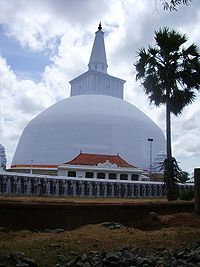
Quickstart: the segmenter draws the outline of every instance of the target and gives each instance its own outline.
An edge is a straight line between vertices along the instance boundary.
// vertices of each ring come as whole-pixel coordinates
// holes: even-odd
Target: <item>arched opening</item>
[[[68,177],[76,177],[76,171],[68,171]]]
[[[109,173],[109,179],[116,179],[116,173]]]
[[[120,174],[120,180],[128,180],[128,175],[126,174]]]
[[[139,175],[137,174],[132,174],[131,176],[131,180],[134,181],[138,181],[138,179]]]
[[[100,179],[105,179],[105,173],[97,173],[97,178]]]
[[[93,172],[86,172],[85,177],[88,178],[93,178],[94,176]]]

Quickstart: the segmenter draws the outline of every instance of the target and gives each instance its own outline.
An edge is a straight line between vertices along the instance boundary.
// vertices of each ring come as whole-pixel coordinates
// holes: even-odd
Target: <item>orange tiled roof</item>
[[[104,163],[107,161],[108,161],[112,164],[117,164],[117,166],[130,168],[134,168],[136,167],[132,165],[127,162],[118,155],[106,155],[96,154],[80,153],[80,154],[70,161],[63,164],[80,165],[87,165],[94,166],[98,164],[99,163]]]

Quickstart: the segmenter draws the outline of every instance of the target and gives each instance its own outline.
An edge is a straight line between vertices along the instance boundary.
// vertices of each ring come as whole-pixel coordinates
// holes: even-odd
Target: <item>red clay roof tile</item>
[[[80,165],[89,165],[94,166],[98,164],[99,163],[104,163],[107,161],[108,161],[112,164],[117,164],[117,166],[121,167],[134,168],[136,167],[132,165],[127,162],[118,155],[108,155],[94,154],[84,153],[80,153],[80,154],[70,161],[63,164]]]

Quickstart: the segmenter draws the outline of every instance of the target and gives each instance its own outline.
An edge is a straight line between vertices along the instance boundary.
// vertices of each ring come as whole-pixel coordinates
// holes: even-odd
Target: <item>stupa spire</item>
[[[89,64],[88,63],[89,70],[95,70],[100,72],[107,73],[107,66],[108,68],[107,61],[105,48],[104,39],[104,33],[102,30],[102,26],[100,21],[98,28],[98,30],[95,34],[95,38],[91,54]]]
[[[101,21],[100,22],[98,28],[98,30],[102,30]]]
[[[107,62],[104,41],[104,33],[102,30],[101,22],[100,21],[95,37],[91,55],[90,60],[88,65],[89,69],[88,71],[80,75],[71,81],[70,80],[71,88],[71,96],[82,95],[95,94],[100,95],[104,95],[116,97],[123,99],[123,85],[125,81],[116,77],[111,76],[107,72]]]

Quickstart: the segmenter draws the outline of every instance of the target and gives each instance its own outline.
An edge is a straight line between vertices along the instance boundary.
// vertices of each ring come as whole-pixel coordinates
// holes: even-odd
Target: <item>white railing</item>
[[[79,178],[75,177],[73,178],[69,177],[67,178],[55,176],[35,175],[16,173],[2,172],[0,175],[0,195],[6,194],[21,195],[49,196],[69,196],[92,197],[113,197],[134,198],[165,197],[166,193],[165,186],[163,182],[135,181],[128,181],[91,179],[92,178]],[[180,184],[179,187],[182,188],[189,188],[193,187],[193,184]]]

